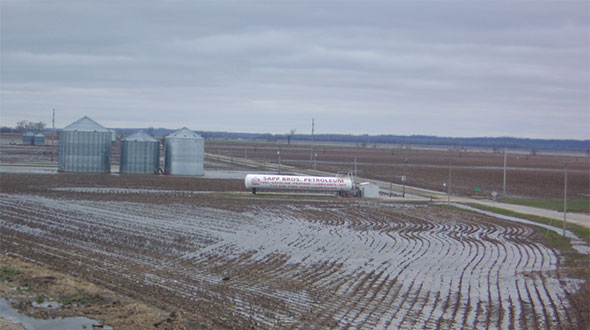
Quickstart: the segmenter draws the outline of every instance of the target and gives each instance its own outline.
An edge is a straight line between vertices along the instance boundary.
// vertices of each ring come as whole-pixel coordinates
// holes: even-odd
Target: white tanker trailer
[[[253,194],[255,194],[257,189],[297,190],[304,191],[329,191],[342,193],[347,192],[352,192],[354,188],[352,177],[328,177],[306,176],[292,176],[284,175],[262,174],[248,174],[245,178],[245,185],[246,189],[251,189]]]

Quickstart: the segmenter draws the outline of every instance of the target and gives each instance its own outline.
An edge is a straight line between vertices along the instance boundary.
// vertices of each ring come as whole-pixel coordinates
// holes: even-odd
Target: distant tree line
[[[545,150],[576,151],[590,153],[590,140],[529,139],[525,138],[503,137],[487,137],[465,138],[443,137],[423,135],[413,135],[409,136],[397,135],[380,135],[322,134],[314,134],[313,139],[318,142],[341,142],[357,144],[363,147],[374,144],[441,146],[455,148],[472,147],[503,149],[505,147],[512,149]],[[312,138],[311,134],[296,134],[293,128],[288,134],[224,132],[195,131],[205,138],[222,139],[232,139],[259,140],[273,142],[284,141],[288,143],[295,141],[302,141],[311,142]],[[118,135],[127,136],[139,131],[146,131],[149,135],[163,137],[175,131],[171,129],[150,127],[146,129],[132,128],[121,128],[115,129]],[[0,132],[24,132],[29,131],[40,132],[45,128],[45,124],[41,122],[36,123],[23,120],[17,123],[17,128],[0,127]]]
[[[38,133],[43,131],[46,126],[47,125],[43,122],[39,121],[40,122],[32,122],[25,120],[24,120],[17,122],[17,123],[15,128],[7,127],[1,127],[0,130],[2,132],[34,132]]]
[[[30,122],[26,120],[21,120],[23,121],[18,122],[16,126],[17,131],[18,130],[27,131],[40,132],[45,128],[46,124],[40,121],[38,122]]]
[[[548,150],[590,152],[590,140],[533,139],[508,137],[487,137],[465,138],[442,137],[423,135],[404,136],[400,135],[379,135],[321,134],[315,134],[313,138],[315,142],[341,142],[357,144],[364,147],[373,144],[440,146],[455,148],[472,147],[504,149],[505,145],[508,149]],[[201,131],[194,131],[207,139],[232,139],[259,140],[273,142],[282,141],[286,142],[301,141],[311,142],[311,134],[295,134],[295,129],[286,134],[256,133],[223,132]],[[175,131],[170,129],[149,127],[148,132],[155,136],[165,136]],[[141,129],[117,129],[117,132],[134,133]]]
[[[578,151],[587,152],[590,148],[590,140],[529,139],[525,138],[498,137],[457,138],[420,135],[405,136],[395,135],[366,135],[326,134],[315,134],[313,140],[320,142],[338,142],[353,143],[364,147],[370,144],[418,145],[431,146],[443,146],[456,148],[469,147],[493,148],[502,149],[505,147],[512,149],[549,150]],[[251,139],[270,141],[304,141],[311,142],[311,134],[305,134],[289,135],[264,133],[266,134],[248,133],[216,132],[212,132],[200,131],[199,134],[206,138]]]

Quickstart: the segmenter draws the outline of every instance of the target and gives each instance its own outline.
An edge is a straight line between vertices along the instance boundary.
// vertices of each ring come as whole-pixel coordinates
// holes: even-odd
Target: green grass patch
[[[470,203],[469,206],[479,209],[509,216],[511,216],[529,220],[543,224],[550,225],[557,228],[562,228],[562,221],[554,219],[538,216],[520,213],[495,207],[486,206],[474,203]],[[571,231],[578,237],[583,240],[588,244],[590,244],[590,229],[577,224],[572,223],[568,223],[566,218],[566,229]]]
[[[2,268],[2,275],[7,275],[12,276],[20,274],[20,271],[16,269],[5,266],[3,267]]]
[[[75,303],[79,304],[83,304],[88,301],[90,297],[78,294],[69,294],[71,295],[66,295],[60,296],[58,300],[61,304],[66,305]]]
[[[11,282],[15,280],[16,276],[20,274],[21,273],[19,270],[5,266],[1,268],[0,275],[0,280],[7,282]]]
[[[535,207],[552,210],[560,212],[563,212],[563,200],[526,200],[510,199],[504,201],[508,203],[521,205]],[[568,212],[583,213],[590,214],[590,201],[586,200],[568,200],[567,208]]]
[[[569,239],[556,232],[547,229],[543,229],[543,240],[546,245],[563,251],[573,251],[572,246]]]

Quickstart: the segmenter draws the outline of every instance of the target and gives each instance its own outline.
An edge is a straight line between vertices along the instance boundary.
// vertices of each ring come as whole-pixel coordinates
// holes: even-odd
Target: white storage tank
[[[120,167],[120,173],[153,174],[157,174],[159,167],[159,152],[160,142],[154,138],[142,132],[138,132],[121,140]]]
[[[86,116],[62,129],[59,133],[59,145],[58,168],[59,172],[77,172],[100,173],[110,173],[111,147],[111,133],[108,129]]]
[[[165,137],[165,171],[167,174],[176,175],[199,176],[204,175],[204,139],[198,134],[186,128],[183,128]]]
[[[354,183],[351,177],[329,177],[307,176],[293,176],[269,174],[249,174],[245,176],[244,182],[246,189],[251,189],[255,193],[257,189],[268,190],[290,190],[315,191],[353,192]]]

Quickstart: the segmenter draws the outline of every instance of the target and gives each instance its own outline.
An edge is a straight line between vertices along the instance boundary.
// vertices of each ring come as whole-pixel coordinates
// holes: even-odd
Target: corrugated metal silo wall
[[[59,172],[76,172],[99,173],[110,173],[111,147],[111,136],[110,132],[89,132],[67,131],[61,131],[59,134],[59,145],[58,168]]]
[[[141,141],[121,141],[120,173],[157,174],[159,167],[159,142]]]
[[[34,139],[34,145],[45,145],[45,136],[35,136]]]
[[[34,135],[30,134],[24,134],[22,139],[22,143],[25,144],[30,145],[34,144]]]
[[[199,176],[204,175],[204,139],[189,139],[165,138],[165,144],[166,148],[165,153],[165,170],[168,174],[177,175],[184,175]]]

